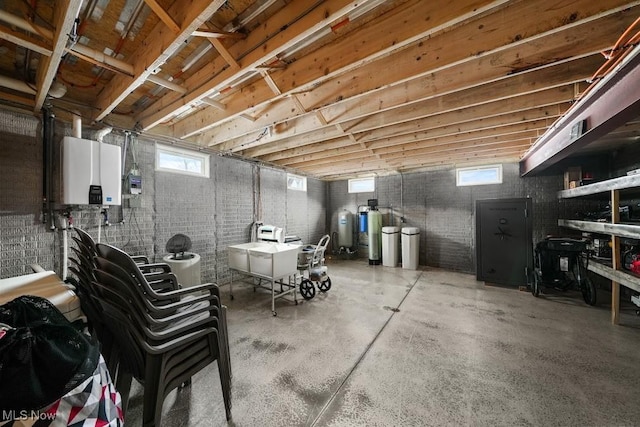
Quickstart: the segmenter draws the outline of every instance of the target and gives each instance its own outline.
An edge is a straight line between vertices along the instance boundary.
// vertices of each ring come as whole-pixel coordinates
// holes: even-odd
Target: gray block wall
[[[384,225],[408,226],[420,228],[420,264],[471,273],[475,273],[475,204],[477,200],[501,198],[519,198],[530,197],[533,202],[533,239],[535,243],[547,235],[561,233],[556,223],[562,210],[556,194],[563,184],[562,177],[557,175],[520,178],[518,164],[503,164],[503,183],[498,185],[488,185],[468,187],[456,187],[455,168],[448,168],[376,178],[376,191],[372,193],[349,194],[347,181],[328,182],[330,230],[337,233],[337,214],[344,208],[355,214],[358,205],[366,205],[367,199],[377,198],[380,206],[393,206],[393,217],[389,209],[382,209]],[[360,234],[360,256],[366,256],[366,235]]]
[[[148,256],[152,261],[160,261],[165,254],[166,241],[174,234],[183,233],[190,237],[193,244],[192,251],[201,255],[202,280],[223,283],[229,279],[227,246],[234,244],[249,242],[253,223],[257,218],[282,227],[302,237],[305,242],[314,243],[326,232],[326,183],[309,178],[307,193],[286,190],[286,172],[231,158],[212,154],[210,160],[210,178],[205,178],[155,171],[155,143],[140,137],[127,154],[125,172],[133,166],[133,149],[143,181],[143,192],[140,197],[141,207],[133,208],[112,206],[108,209],[109,227],[105,226],[101,208],[72,209],[74,225],[85,229],[97,240],[99,225],[101,241],[121,248],[132,254]],[[62,234],[60,217],[56,214],[58,229],[51,231],[42,222],[42,130],[39,118],[0,109],[0,279],[30,273],[29,264],[35,263],[62,274]],[[70,126],[57,120],[54,152],[59,153],[61,137],[71,134]],[[106,136],[104,142],[124,146],[124,134],[116,131]],[[95,139],[95,131],[84,128],[82,138]],[[56,165],[54,189],[59,189],[60,169]],[[59,190],[55,190],[54,197],[59,199]],[[59,154],[55,154],[55,163],[59,162]]]

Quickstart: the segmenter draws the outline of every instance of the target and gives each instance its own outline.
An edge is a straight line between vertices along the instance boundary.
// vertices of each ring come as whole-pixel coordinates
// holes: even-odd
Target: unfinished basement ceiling
[[[283,167],[323,179],[339,179],[373,172],[383,174],[446,165],[465,165],[518,160],[531,145],[578,98],[605,60],[601,52],[613,46],[621,34],[640,16],[640,1],[546,0],[456,0],[438,3],[421,0],[331,0],[311,2],[307,0],[191,0],[188,9],[182,0],[0,0],[0,97],[4,103],[37,112],[48,103],[61,118],[76,110],[89,122],[136,130],[200,150],[227,153]],[[622,129],[626,141],[637,141],[639,123],[633,122]]]

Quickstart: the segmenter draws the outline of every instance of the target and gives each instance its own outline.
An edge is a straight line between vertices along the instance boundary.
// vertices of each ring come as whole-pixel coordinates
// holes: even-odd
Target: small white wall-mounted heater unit
[[[62,156],[63,190],[62,203],[74,205],[121,205],[121,147],[96,141],[65,136],[62,142]]]

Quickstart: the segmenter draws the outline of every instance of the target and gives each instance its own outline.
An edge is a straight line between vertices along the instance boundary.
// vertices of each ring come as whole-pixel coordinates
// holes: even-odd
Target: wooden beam
[[[183,87],[168,80],[164,79],[152,74],[152,75],[148,76],[147,81],[154,83],[158,85],[179,93],[186,93],[186,89]]]
[[[518,130],[529,130],[532,128],[527,128],[532,122],[521,122],[517,120],[518,116],[508,114],[504,117],[511,117],[513,120],[507,120],[503,123],[494,125],[482,119],[476,121],[464,123],[465,127],[461,128],[459,124],[460,132],[450,133],[457,126],[454,124],[433,129],[429,139],[425,139],[422,143],[425,145],[429,144],[436,138],[441,138],[439,142],[446,142],[442,138],[447,136],[453,137],[459,134],[473,135],[479,138],[486,136],[478,133],[472,133],[472,131],[480,132],[491,128],[495,128],[495,135],[504,135],[509,133],[509,125],[516,124],[524,125],[526,127]],[[332,140],[314,144],[301,146],[291,149],[276,152],[260,157],[261,160],[283,164],[287,164],[291,161],[297,159],[307,159],[312,156],[318,158],[331,157],[334,150],[343,146],[343,144],[338,144]],[[368,148],[374,149],[375,146],[368,145]],[[541,123],[547,121],[546,120],[537,120]],[[399,148],[409,147],[406,145]]]
[[[203,98],[202,97],[201,102],[219,109],[224,110],[226,109],[226,105],[224,103],[214,100],[210,98]]]
[[[212,31],[199,31],[201,30],[192,32],[192,36],[196,37],[215,38],[226,39],[224,38],[237,39],[242,39],[247,38],[245,34],[234,32]]]
[[[517,162],[520,157],[520,151],[516,151],[509,153],[504,153],[498,154],[492,153],[482,156],[478,156],[469,158],[461,157],[456,158],[455,161],[451,158],[433,159],[430,161],[423,159],[417,160],[413,163],[390,170],[379,170],[375,172],[378,175],[385,175],[389,173],[408,172],[431,169],[435,167],[450,166],[454,166],[459,167],[463,166],[482,165],[490,163],[510,163]],[[326,181],[335,180],[343,180],[348,178],[359,177],[372,172],[364,168],[360,168],[350,171],[314,171],[310,170],[305,172],[315,177]]]
[[[280,90],[277,85],[273,80],[267,70],[260,70],[260,73],[263,77],[265,81],[269,86],[275,95],[281,95],[282,92]]]
[[[404,141],[408,138],[419,139],[428,136],[442,136],[480,129],[490,129],[496,127],[548,117],[556,118],[563,114],[571,105],[568,101],[536,108],[536,104],[532,102],[533,111],[520,108],[509,109],[508,106],[524,106],[526,101],[521,102],[520,98],[514,98],[512,102],[500,101],[480,106],[471,107],[459,110],[459,116],[454,112],[448,112],[417,120],[383,128],[380,134],[370,132],[365,135],[361,135],[361,140],[369,143],[373,143],[379,146],[392,145],[398,141]],[[390,133],[395,129],[397,133]],[[553,121],[548,121],[549,126]]]
[[[464,135],[457,135],[447,138],[436,138],[424,140],[419,143],[375,149],[354,145],[341,147],[333,150],[323,152],[322,155],[305,155],[278,161],[278,164],[294,167],[307,166],[330,163],[340,161],[356,159],[365,152],[381,160],[388,161],[394,159],[400,159],[437,153],[450,152],[454,153],[463,150],[471,150],[475,152],[483,147],[491,147],[512,148],[511,145],[516,144],[524,151],[529,147],[531,142],[537,135],[535,131],[526,130],[518,132],[496,135],[489,135],[483,132],[471,133]],[[526,146],[522,146],[522,140],[527,141]]]
[[[341,88],[339,92],[346,100],[321,109],[328,121],[354,119],[365,116],[374,108],[379,111],[389,109],[409,103],[417,99],[415,94],[427,92],[434,96],[438,96],[458,90],[505,79],[521,71],[517,71],[525,66],[525,72],[597,53],[606,48],[611,42],[600,37],[600,30],[614,34],[631,23],[630,15],[613,15],[600,20],[596,24],[589,22],[579,26],[573,26],[570,30],[553,32],[545,37],[536,37],[535,42],[527,43],[527,39],[496,51],[484,53],[464,62],[442,67],[436,71],[432,69],[408,80],[415,71],[415,67],[398,61],[406,62],[408,58],[393,58],[396,62],[378,68],[360,67],[349,77],[358,80],[363,79],[373,87],[388,87],[383,90],[356,96],[362,91],[362,87]],[[337,87],[323,85],[306,96],[314,96],[306,105],[321,105],[336,96]],[[391,87],[384,84],[392,79],[397,79]],[[375,94],[375,99],[383,102],[371,102]],[[391,78],[391,71],[396,76]]]
[[[360,173],[367,173],[385,171],[406,171],[435,166],[475,164],[485,164],[499,162],[508,162],[513,163],[518,161],[528,142],[524,140],[519,143],[514,140],[512,148],[489,148],[470,153],[462,151],[456,154],[450,152],[425,156],[416,156],[398,161],[389,161],[390,167],[377,170],[375,166],[382,166],[374,160],[364,157],[358,160],[354,159],[343,162],[334,162],[330,165],[309,166],[296,168],[322,179],[329,177],[334,179]]]
[[[38,112],[41,108],[45,100],[57,71],[68,40],[68,36],[71,32],[76,18],[83,2],[82,0],[61,0],[56,2],[55,17],[55,32],[53,40],[53,47],[51,55],[44,58],[39,64],[36,78],[37,86],[37,93],[35,99],[34,111]]]
[[[452,31],[428,39],[428,51],[419,43],[413,43],[411,52],[404,50],[351,69],[349,74],[331,79],[320,85],[315,80],[313,90],[302,95],[301,100],[306,111],[321,108],[327,122],[344,121],[346,111],[357,118],[356,112],[362,112],[361,106],[367,104],[369,108],[384,109],[395,107],[416,99],[413,94],[427,91],[432,95],[445,93],[457,89],[504,78],[508,73],[536,64],[547,64],[563,57],[599,51],[608,43],[597,37],[592,37],[593,33],[600,30],[600,24],[593,26],[593,19],[587,19],[571,25],[558,27],[560,18],[549,20],[547,26],[552,28],[546,33],[539,34],[539,21],[526,23],[532,27],[528,29],[521,24],[520,9],[515,8],[513,25],[514,42],[505,44],[504,33],[500,31],[501,37],[493,36],[494,50],[488,49],[485,37],[478,37],[477,21]],[[176,135],[187,136],[191,133],[204,130],[198,123],[211,127],[245,108],[247,104],[256,105],[262,95],[267,102],[273,97],[270,93],[265,93],[258,82],[251,86],[251,100],[241,99],[228,102],[229,110],[223,114],[205,110],[176,124]],[[628,15],[607,15],[596,21],[615,32],[624,27],[630,19]],[[299,82],[305,82],[302,74],[294,71],[294,67],[313,63],[313,58],[300,60],[289,66],[284,75],[295,76],[296,92],[305,88]],[[491,28],[501,28],[505,23],[502,13],[491,16]],[[272,120],[289,120],[297,114],[285,109],[281,116],[271,116]],[[286,95],[288,87],[286,83],[277,83]],[[329,107],[323,107],[338,98],[345,99]],[[342,81],[355,81],[358,85],[344,85]],[[590,6],[591,10],[601,10],[603,6]],[[521,37],[527,30],[531,33],[530,37]],[[560,14],[554,7],[550,7],[551,13]],[[278,72],[271,76],[278,82]],[[465,39],[464,43],[458,42],[460,37]],[[587,8],[589,2],[582,0]],[[573,36],[566,37],[569,30]],[[558,45],[557,50],[549,46]]]
[[[232,69],[239,70],[240,66],[236,60],[226,47],[222,43],[219,39],[215,38],[210,38],[209,41],[214,47],[225,61],[232,67]]]
[[[29,98],[24,96],[16,95],[9,93],[4,93],[4,92],[0,95],[0,99],[4,101],[9,101],[15,103],[24,105],[31,108],[35,105],[35,102],[33,98]]]
[[[50,56],[52,52],[51,46],[39,40],[8,28],[0,25],[0,38],[8,41],[19,46],[24,47],[45,56]]]
[[[531,137],[536,138],[542,132],[552,123],[545,120],[540,120],[527,123],[517,123],[496,127],[471,129],[466,131],[455,131],[455,125],[451,126],[445,126],[424,132],[419,132],[413,135],[403,135],[370,142],[366,145],[372,150],[385,149],[388,151],[396,151],[399,147],[404,150],[422,146],[426,142],[436,140],[456,141],[458,140],[479,139],[491,136],[504,136],[525,131],[532,133]]]
[[[353,1],[345,0],[326,0],[316,7],[309,11],[309,6],[307,2],[293,2],[282,9],[245,38],[230,47],[229,52],[233,57],[239,57],[243,53],[249,51],[239,63],[241,69],[235,70],[228,69],[216,74],[222,67],[218,61],[214,61],[206,66],[185,83],[186,87],[193,88],[188,95],[182,99],[174,98],[167,98],[140,115],[139,120],[144,129],[148,129],[164,121],[185,103],[189,103],[207,96],[214,91],[227,86],[245,72],[254,70],[280,53],[289,49],[305,39],[312,36],[321,29],[326,27],[336,20],[347,15],[356,9],[372,1],[368,0]],[[293,22],[292,17],[302,16]],[[263,44],[264,48],[258,49],[254,48]],[[205,129],[201,128],[193,134]],[[189,136],[182,133],[181,137]]]
[[[420,79],[425,85],[414,88],[415,91],[407,95],[412,102],[406,105],[402,104],[388,110],[380,111],[376,108],[380,99],[384,99],[386,90],[377,91],[374,96],[364,97],[360,103],[354,107],[366,114],[356,118],[350,117],[346,114],[334,122],[345,123],[345,128],[352,132],[357,133],[430,115],[439,111],[453,111],[457,109],[531,93],[535,93],[548,87],[556,87],[583,81],[602,64],[602,55],[598,53],[587,57],[578,58],[554,66],[531,70],[497,81],[437,96],[427,88],[427,83]],[[224,127],[219,126],[211,130],[221,142],[234,138],[240,140],[242,135],[255,131],[234,120],[224,122]],[[297,133],[309,132],[322,126],[308,114],[294,119],[285,120],[286,123],[296,123],[289,128],[295,128]],[[282,106],[278,106],[271,111],[270,118],[289,114]],[[565,88],[564,99],[572,99],[569,89]],[[254,125],[265,126],[267,121],[258,119]]]
[[[534,107],[545,106],[538,110],[538,114],[556,116],[564,111],[568,105],[563,103],[570,100],[571,92],[569,85],[564,88],[554,88],[523,96],[505,99],[465,108],[461,105],[456,109],[439,114],[435,114],[410,122],[403,122],[358,135],[360,140],[367,142],[374,141],[390,135],[399,135],[441,127],[446,124],[459,125],[461,130],[465,128],[464,122],[469,122],[468,128],[472,128],[475,122],[482,119],[498,118],[505,114],[513,112],[519,112],[525,120],[533,113],[526,106]],[[288,149],[305,145],[303,140],[299,142],[286,140],[277,142],[273,139],[268,145],[247,150],[242,154],[253,157],[262,156]],[[318,141],[319,138],[313,138],[314,132],[323,135],[322,131],[311,131],[305,140],[310,144]],[[415,113],[425,115],[437,110],[438,102],[434,102],[434,111],[426,109]],[[464,100],[466,97],[463,90],[459,95],[459,100]],[[494,120],[493,125],[499,124]],[[480,122],[475,125],[481,126]]]
[[[143,83],[153,72],[164,64],[182,45],[192,33],[196,30],[207,20],[224,4],[226,0],[193,0],[187,9],[182,2],[174,2],[168,11],[169,15],[176,17],[178,21],[183,23],[183,27],[178,35],[167,31],[163,23],[158,23],[145,40],[141,42],[141,47],[132,56],[135,76],[133,78],[119,75],[115,76],[99,95],[96,104],[99,110],[95,120],[101,120],[126,98],[130,93]]]
[[[343,74],[389,53],[400,49],[421,38],[427,37],[450,26],[484,13],[489,9],[503,5],[505,0],[460,0],[446,9],[434,4],[425,5],[424,1],[412,0],[407,6],[398,7],[399,11],[363,27],[350,36],[322,48],[313,54],[289,65],[287,69],[274,73],[274,77],[279,87],[284,88],[283,97],[302,90],[310,90],[332,77]],[[191,126],[197,123],[216,123],[229,118],[247,108],[248,103],[255,105],[273,101],[273,96],[268,87],[259,83],[252,84],[250,100],[237,100],[224,115],[214,112],[211,116],[203,114],[193,118],[193,124],[188,119],[177,124],[175,133],[181,137],[187,137],[191,134],[207,130]],[[342,17],[337,16],[329,21],[334,22]],[[352,46],[359,46],[356,51]]]
[[[155,0],[144,0],[145,2],[167,27],[176,34],[180,34],[180,27],[160,4]]]
[[[620,283],[612,279],[611,288],[611,304],[612,308],[611,317],[612,324],[619,325],[620,315]],[[612,267],[614,271],[620,271],[622,267],[620,245],[620,237],[616,235],[611,235],[612,253]],[[611,224],[616,224],[620,223],[620,214],[619,210],[620,202],[620,190],[611,190],[611,201],[610,205],[612,210]]]
[[[329,166],[302,168],[297,168],[298,170],[316,175],[317,174],[333,174],[340,173],[345,174],[359,172],[368,172],[380,170],[387,170],[388,166],[385,162],[376,159],[364,160],[365,159],[358,161],[352,161],[337,163],[335,163]]]
[[[381,154],[382,158],[394,164],[417,156],[450,155],[462,154],[466,155],[473,154],[490,150],[501,150],[505,149],[510,150],[517,148],[522,153],[528,149],[535,138],[535,132],[522,132],[517,134],[506,136],[487,137],[479,139],[469,140],[465,140],[458,142],[444,143],[426,147],[399,151],[393,151]]]
[[[465,155],[456,156],[446,155],[441,157],[423,158],[417,158],[410,161],[406,161],[396,169],[400,171],[409,171],[427,167],[442,166],[454,166],[458,167],[470,165],[482,165],[500,163],[516,163],[521,156],[523,149],[514,149],[513,151],[499,150],[495,152],[476,153],[472,153]]]
[[[284,129],[281,123],[273,127],[274,131],[271,136],[267,141],[255,141],[255,133],[250,137],[243,137],[241,143],[237,143],[232,141],[222,144],[223,147],[234,152],[241,152],[244,156],[257,157],[261,156],[260,152],[253,153],[254,150],[261,150],[265,153],[278,152],[329,140],[343,136],[343,132],[339,130],[334,126],[325,127],[313,132],[309,133],[296,134],[294,126]],[[280,138],[281,133],[285,133],[290,136],[284,140]],[[314,115],[314,120],[320,120]],[[271,145],[277,145],[272,149]]]

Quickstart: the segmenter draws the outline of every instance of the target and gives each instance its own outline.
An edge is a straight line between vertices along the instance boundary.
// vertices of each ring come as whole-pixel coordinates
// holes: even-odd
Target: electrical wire
[[[626,29],[618,39],[612,48],[601,53],[606,59],[606,61],[593,75],[589,81],[592,84],[579,96],[582,97],[592,89],[598,81],[602,79],[612,71],[629,53],[640,41],[640,16]]]

